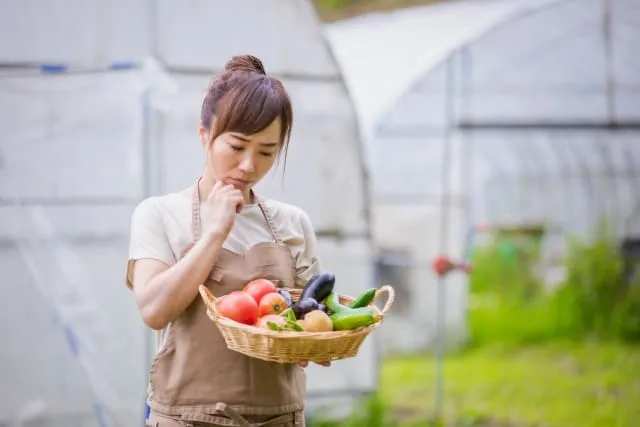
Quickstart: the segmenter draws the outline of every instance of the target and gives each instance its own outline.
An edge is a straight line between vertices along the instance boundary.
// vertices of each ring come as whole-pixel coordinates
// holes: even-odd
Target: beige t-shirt
[[[161,261],[170,266],[177,262],[183,249],[192,242],[191,224],[192,186],[182,191],[161,196],[150,197],[139,203],[132,216],[129,256],[126,277],[127,286],[132,287],[133,267],[136,260],[144,258],[151,258]],[[319,271],[320,264],[316,249],[316,237],[309,216],[301,209],[295,206],[269,199],[262,198],[273,219],[275,230],[279,237],[290,249],[296,265],[296,286],[303,287],[311,276]],[[255,244],[274,240],[266,219],[257,203],[246,206],[237,216],[231,231],[222,247],[242,255]],[[207,206],[201,202],[201,217],[206,218]],[[202,231],[207,232],[209,225],[202,220]]]

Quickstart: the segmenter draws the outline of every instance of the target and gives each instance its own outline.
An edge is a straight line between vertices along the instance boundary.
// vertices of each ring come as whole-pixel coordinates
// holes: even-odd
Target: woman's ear
[[[198,132],[202,146],[206,149],[209,141],[209,130],[200,122],[198,129]]]

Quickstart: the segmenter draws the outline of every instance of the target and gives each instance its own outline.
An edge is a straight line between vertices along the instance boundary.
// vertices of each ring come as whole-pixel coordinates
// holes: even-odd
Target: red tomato
[[[241,291],[234,291],[222,297],[217,306],[218,313],[222,316],[244,324],[253,325],[256,321],[258,317],[258,306],[254,299],[248,294]]]
[[[255,326],[257,327],[266,329],[270,329],[268,325],[267,326],[267,322],[271,321],[278,325],[283,326],[287,325],[285,320],[282,316],[275,314],[270,314],[259,318],[256,323]]]
[[[265,279],[257,279],[248,283],[243,289],[243,291],[252,296],[258,305],[263,296],[269,293],[273,292],[277,292],[277,288],[275,284],[269,280]]]
[[[288,308],[287,301],[283,296],[276,292],[266,294],[260,301],[259,306],[259,317],[265,316],[271,314],[279,314]]]

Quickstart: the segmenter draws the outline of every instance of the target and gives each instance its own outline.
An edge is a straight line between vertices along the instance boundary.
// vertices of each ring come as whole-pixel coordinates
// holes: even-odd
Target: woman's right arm
[[[146,258],[138,260],[135,264],[133,272],[133,287],[137,304],[144,322],[151,328],[158,330],[164,328],[184,311],[192,302],[198,293],[198,286],[204,283],[221,249],[225,238],[219,233],[208,233],[201,238],[182,259],[170,267],[163,262],[153,259]]]
[[[148,199],[141,203],[134,213],[131,226],[130,271],[128,275],[130,284],[135,294],[138,307],[144,322],[150,327],[157,330],[165,327],[182,313],[192,302],[197,295],[199,285],[205,282],[231,229],[236,216],[244,203],[242,193],[231,186],[225,186],[220,182],[214,185],[206,201],[208,215],[201,220],[208,225],[207,230],[182,259],[174,260],[162,218],[156,205]]]

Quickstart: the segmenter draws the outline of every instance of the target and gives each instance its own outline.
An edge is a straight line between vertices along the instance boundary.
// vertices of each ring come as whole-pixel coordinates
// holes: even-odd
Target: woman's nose
[[[240,169],[245,172],[249,173],[254,172],[255,169],[253,157],[251,156],[245,156],[240,163],[239,168]]]

